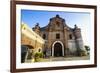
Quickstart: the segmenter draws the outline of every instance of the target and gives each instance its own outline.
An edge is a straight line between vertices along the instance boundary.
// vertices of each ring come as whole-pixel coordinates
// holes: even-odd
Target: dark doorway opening
[[[31,46],[31,45],[21,45],[21,63],[24,63],[25,62],[25,60],[29,60],[29,59],[32,59],[32,54],[33,54],[33,51],[32,50],[34,47]],[[31,48],[33,48],[31,49]]]
[[[59,57],[62,56],[62,45],[60,43],[56,43],[54,46],[54,55],[55,57]]]
[[[26,54],[27,56],[28,47],[23,45],[21,45],[21,63],[24,63],[25,62]]]

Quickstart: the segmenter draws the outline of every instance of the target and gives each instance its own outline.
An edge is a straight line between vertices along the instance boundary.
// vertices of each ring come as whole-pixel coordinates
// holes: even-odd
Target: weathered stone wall
[[[83,46],[83,42],[81,34],[81,32],[80,28],[78,28],[75,24],[75,27],[73,28],[68,27],[65,22],[65,20],[58,15],[56,15],[56,16],[50,19],[49,23],[45,28],[42,32],[41,30],[41,37],[43,37],[44,33],[46,35],[45,42],[45,48],[48,49],[48,53],[50,54],[52,49],[52,46],[55,41],[61,41],[63,43],[64,47],[64,55],[67,56],[65,55],[76,54],[77,52],[77,48],[81,48],[82,50]],[[58,39],[56,38],[56,34],[60,34],[60,38]]]
[[[69,51],[71,54],[75,54],[77,50],[76,43],[76,41],[74,40],[68,40],[68,45]]]
[[[26,25],[27,24],[22,24],[23,26],[22,25],[21,36],[21,45],[27,46],[29,49],[33,49],[35,51],[33,52],[37,52],[40,48],[41,50],[41,52],[44,47],[44,41],[36,32],[32,31],[33,30]]]

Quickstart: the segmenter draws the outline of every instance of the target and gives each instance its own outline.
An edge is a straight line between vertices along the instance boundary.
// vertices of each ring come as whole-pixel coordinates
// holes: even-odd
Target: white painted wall
[[[0,73],[10,73],[10,69],[9,71],[10,67],[10,38],[9,40],[10,36],[10,3],[9,1],[11,0],[1,0],[0,3]],[[38,72],[34,72],[34,73],[99,73],[100,71],[100,52],[99,54],[100,50],[100,44],[99,46],[100,42],[100,37],[99,39],[100,35],[100,31],[99,33],[100,29],[100,24],[99,26],[100,22],[100,0],[32,0],[35,1],[42,1],[49,2],[64,3],[79,4],[95,5],[99,6],[98,7],[98,17],[97,15],[98,21],[98,28],[97,26],[98,30],[97,28],[98,32],[97,31],[98,35],[97,37],[98,37],[97,43],[98,41],[98,47],[97,45],[98,51],[97,51],[98,53],[98,66],[97,68],[93,68],[77,69],[62,70],[44,71]],[[33,73],[33,72],[25,72],[26,73]]]
[[[75,40],[68,40],[68,47],[71,53],[72,52],[73,53],[77,51],[76,43]]]

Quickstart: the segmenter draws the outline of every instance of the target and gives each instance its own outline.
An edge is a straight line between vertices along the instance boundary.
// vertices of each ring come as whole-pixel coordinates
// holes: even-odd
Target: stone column
[[[67,33],[68,35],[67,31],[67,27],[64,27],[64,42],[65,46],[64,44],[65,55],[66,57],[67,53],[68,43]]]
[[[48,48],[47,46],[47,52],[50,57],[51,53],[51,48],[52,50],[51,43],[51,30],[49,30],[48,33],[48,46],[47,44]]]

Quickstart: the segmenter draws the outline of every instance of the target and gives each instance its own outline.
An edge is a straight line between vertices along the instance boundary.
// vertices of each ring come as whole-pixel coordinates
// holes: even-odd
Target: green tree
[[[87,51],[90,51],[90,47],[86,45],[84,46]]]
[[[90,47],[86,45],[84,46],[86,50],[88,55],[89,55],[90,49]]]

